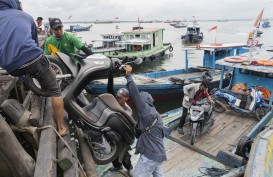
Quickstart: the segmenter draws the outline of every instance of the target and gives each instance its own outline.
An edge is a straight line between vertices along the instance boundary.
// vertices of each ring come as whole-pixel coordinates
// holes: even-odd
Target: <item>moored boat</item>
[[[65,29],[65,31],[70,32],[76,32],[85,31],[89,31],[92,26],[93,25],[86,26],[86,27],[76,24],[78,25],[71,25],[69,29]]]
[[[201,43],[203,40],[203,34],[200,30],[201,28],[197,26],[189,26],[188,25],[186,34],[181,36],[182,42],[182,43],[187,44],[194,44]]]
[[[171,44],[169,43],[163,43],[163,33],[164,29],[158,28],[151,28],[135,27],[131,30],[127,31],[123,31],[122,34],[124,34],[124,40],[116,42],[117,45],[124,45],[126,49],[121,51],[107,52],[103,54],[107,56],[107,57],[123,59],[128,60],[133,60],[139,57],[143,58],[144,63],[146,61],[152,61],[156,59],[158,57],[165,55],[165,52],[169,50],[171,52],[173,49]]]
[[[215,71],[217,68],[214,62],[225,57],[246,52],[248,51],[246,44],[241,43],[233,44],[223,44],[222,46],[206,45],[201,46],[197,49],[196,47],[191,47],[185,48],[185,68],[167,71],[163,71],[146,73],[142,74],[134,75],[134,79],[140,90],[143,91],[149,92],[153,97],[156,102],[161,101],[167,100],[175,98],[182,97],[183,93],[182,94],[183,85],[192,83],[197,82],[201,82],[201,76],[204,71]],[[203,65],[199,66],[189,67],[189,62],[188,51],[193,51],[195,50],[203,50]],[[97,93],[105,93],[107,85],[107,80],[102,80],[95,81],[88,85],[88,89]],[[126,87],[126,81],[123,76],[114,78],[115,88],[116,92],[119,88]],[[219,85],[220,77],[220,73],[214,73],[213,79],[210,84],[211,89]],[[226,77],[224,84],[228,85],[229,81],[229,77]]]
[[[91,50],[92,52],[97,53],[101,53],[117,51],[124,50],[125,48],[125,46],[121,44],[115,44],[119,41],[123,41],[122,40],[124,36],[122,33],[114,33],[112,34],[101,34],[102,38],[103,39],[91,40],[92,44],[89,44],[88,46]],[[99,43],[102,45],[97,45],[97,43]]]

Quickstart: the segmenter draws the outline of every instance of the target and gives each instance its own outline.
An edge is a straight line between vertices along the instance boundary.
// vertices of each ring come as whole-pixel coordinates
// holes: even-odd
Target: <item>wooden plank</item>
[[[84,137],[83,131],[75,125],[78,136],[78,138],[80,146],[83,159],[84,167],[84,169],[86,173],[87,177],[97,177],[96,170],[96,168],[95,163],[93,159],[90,151],[89,146],[86,141]]]
[[[77,159],[76,145],[75,141],[72,141],[72,139],[69,132],[69,134],[61,138],[63,138],[63,139],[69,147],[65,146],[64,142],[59,138],[58,143],[58,161],[59,165],[63,170],[63,177],[77,177],[79,176],[78,169],[78,165],[76,157]],[[67,114],[64,119],[64,122],[65,126],[69,128],[67,116]],[[70,151],[71,149],[72,151],[72,152]],[[74,137],[73,139],[75,139]],[[73,151],[73,155],[72,153]]]
[[[47,177],[56,177],[57,175],[57,170],[56,172],[57,167],[56,150],[57,146],[56,139],[56,135],[55,131],[51,128],[48,128],[41,131],[40,141],[39,145],[39,149],[37,155],[36,165],[34,175],[34,177],[42,177],[46,176]],[[53,116],[52,100],[51,98],[47,98],[46,100],[44,116],[44,126],[50,125],[56,128],[55,123]]]
[[[34,94],[33,94],[30,99],[30,104],[31,110],[30,108],[31,116],[29,120],[29,121],[33,126],[37,127],[41,127],[43,124],[43,117],[45,104],[45,100],[46,98],[38,96]]]
[[[24,177],[29,176],[33,176],[34,169],[35,165],[35,162],[30,155],[26,152],[17,139],[14,134],[10,127],[6,122],[4,118],[0,115],[0,145],[0,153],[1,159],[3,159],[5,164],[7,165],[13,174],[13,176]]]

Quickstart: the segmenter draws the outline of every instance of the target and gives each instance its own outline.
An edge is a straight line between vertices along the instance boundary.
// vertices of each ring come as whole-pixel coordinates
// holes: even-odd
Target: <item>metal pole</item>
[[[186,72],[188,72],[188,50],[186,48],[185,53],[185,62],[186,68]]]

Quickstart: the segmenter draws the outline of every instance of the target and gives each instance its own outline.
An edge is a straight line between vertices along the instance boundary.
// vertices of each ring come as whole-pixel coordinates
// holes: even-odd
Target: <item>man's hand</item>
[[[126,71],[125,72],[126,75],[130,75],[132,71],[132,67],[130,65],[126,65],[122,68]]]

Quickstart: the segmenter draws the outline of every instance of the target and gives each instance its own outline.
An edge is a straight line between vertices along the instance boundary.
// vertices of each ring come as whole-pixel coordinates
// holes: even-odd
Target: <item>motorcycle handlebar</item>
[[[130,64],[134,64],[138,65],[142,63],[143,59],[142,61],[142,58],[138,58],[132,61],[124,62],[124,61],[117,58],[113,58],[111,59],[113,64],[114,64],[114,68],[118,68],[119,70],[123,70],[123,67],[126,65]]]

